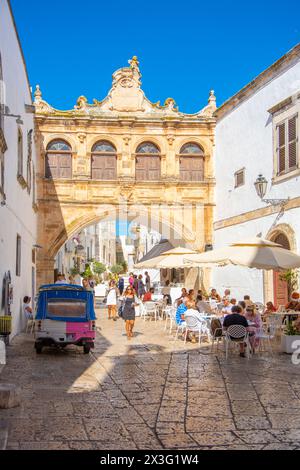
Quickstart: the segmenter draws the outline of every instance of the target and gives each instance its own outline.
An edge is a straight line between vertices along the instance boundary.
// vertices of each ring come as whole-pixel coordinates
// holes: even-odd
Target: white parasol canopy
[[[265,239],[253,237],[232,244],[226,247],[199,254],[190,255],[185,258],[188,266],[192,264],[197,267],[202,267],[233,265],[239,265],[253,268],[279,271],[283,271],[300,267],[300,256],[293,252],[285,249],[280,245]]]
[[[149,268],[158,269],[162,269],[166,268],[170,269],[175,268],[185,268],[189,267],[189,263],[186,259],[187,257],[198,253],[193,250],[181,247],[177,247],[170,250],[154,258],[145,261],[140,263],[135,264],[135,268],[140,269],[151,269]]]

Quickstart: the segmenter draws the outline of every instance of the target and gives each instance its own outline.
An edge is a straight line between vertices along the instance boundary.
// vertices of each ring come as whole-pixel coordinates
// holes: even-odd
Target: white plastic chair
[[[35,329],[35,319],[33,318],[28,318],[27,321],[25,332],[26,333],[28,333],[33,334]]]
[[[153,302],[146,302],[142,304],[142,315],[144,319],[145,322],[147,316],[149,318],[153,316],[156,323],[158,316],[158,309],[155,303]]]
[[[259,338],[259,346],[258,350],[259,352],[263,352],[263,343],[265,343],[268,345],[270,353],[273,356],[272,340],[276,339],[276,326],[274,325],[269,325],[268,330],[267,332],[262,326],[258,333],[256,333],[256,337]]]
[[[199,345],[200,347],[201,343],[202,336],[208,336],[207,325],[206,321],[199,318],[193,315],[186,315],[185,318],[185,340],[184,342],[186,343],[188,333],[190,332],[197,333],[199,338]]]
[[[179,332],[183,333],[181,334],[185,333],[186,329],[186,323],[184,320],[183,322],[177,325],[176,333],[175,336],[174,340],[175,342],[178,338]]]
[[[266,320],[266,323],[268,330],[274,332],[274,335],[275,339],[281,340],[280,339],[283,329],[282,316],[280,315],[272,314],[268,316]]]
[[[169,329],[171,334],[173,324],[174,324],[176,320],[175,315],[176,317],[176,310],[174,307],[170,306],[169,306],[164,309],[165,318],[165,325],[164,330],[167,330],[168,326],[168,322],[170,323],[170,327]]]
[[[250,350],[251,350],[248,333],[245,327],[241,325],[230,325],[226,331],[225,337],[226,351],[226,359],[227,361],[229,347],[231,344],[235,344],[246,343],[246,353],[248,360],[250,356]]]

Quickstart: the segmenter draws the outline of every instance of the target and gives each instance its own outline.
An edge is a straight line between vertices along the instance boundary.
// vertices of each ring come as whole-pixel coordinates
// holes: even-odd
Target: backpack
[[[219,319],[217,318],[213,318],[211,321],[211,334],[215,337],[221,337],[223,333],[222,330],[222,325]],[[217,330],[219,331],[216,331]]]

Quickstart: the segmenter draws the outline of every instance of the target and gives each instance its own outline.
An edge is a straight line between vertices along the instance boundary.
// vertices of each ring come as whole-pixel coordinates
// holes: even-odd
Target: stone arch
[[[190,136],[185,138],[176,140],[175,147],[175,152],[177,155],[180,154],[180,151],[182,147],[186,144],[190,142],[196,143],[197,144],[203,149],[205,157],[210,156],[212,151],[211,145],[208,144],[203,138],[199,138],[194,136]]]
[[[44,152],[46,155],[48,145],[53,141],[56,140],[62,140],[69,144],[71,146],[72,154],[76,154],[77,152],[77,146],[76,139],[70,134],[58,133],[54,133],[56,134],[47,134],[43,140]]]
[[[92,149],[95,144],[100,141],[107,141],[111,143],[116,149],[116,152],[119,153],[123,150],[121,148],[120,150],[119,140],[114,137],[113,135],[107,134],[97,134],[97,135],[90,137],[87,138],[87,153],[89,156],[92,152]]]
[[[57,253],[64,243],[69,239],[77,232],[88,226],[96,223],[106,218],[111,220],[117,216],[118,207],[104,203],[99,206],[87,209],[85,205],[77,206],[75,212],[73,207],[61,205],[60,210],[61,212],[59,222],[64,221],[64,225],[59,231],[53,226],[61,227],[62,223],[56,223],[52,220],[53,225],[47,233],[47,237],[42,244],[44,248],[39,251],[38,256],[38,262],[39,270],[38,275],[40,283],[52,282],[53,278],[53,271],[54,259]],[[154,229],[161,233],[165,237],[171,240],[178,240],[177,244],[184,245],[192,249],[199,249],[199,245],[194,232],[189,226],[182,225],[182,215],[166,217],[164,210],[160,211],[156,215],[149,211],[148,206],[138,205],[128,205],[129,212],[135,212],[139,214],[134,220],[144,226],[148,226],[149,216],[155,223]]]
[[[149,135],[145,135],[135,139],[132,143],[132,153],[136,153],[137,148],[143,143],[149,142],[155,144],[153,145],[157,146],[160,151],[160,154],[165,154],[167,150],[166,140],[162,137],[155,136]]]
[[[289,242],[291,250],[296,252],[297,248],[296,235],[293,228],[288,224],[282,223],[283,224],[279,224],[271,230],[268,233],[266,237],[268,240],[273,241],[280,234],[281,234],[285,235]]]

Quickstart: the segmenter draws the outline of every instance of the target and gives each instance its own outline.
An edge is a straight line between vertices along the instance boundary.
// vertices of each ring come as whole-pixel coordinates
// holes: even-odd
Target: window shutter
[[[278,126],[278,172],[279,174],[285,171],[285,158],[286,154],[285,145],[285,123],[283,123]]]
[[[288,124],[288,145],[289,165],[289,169],[290,169],[297,166],[297,118],[295,115],[293,118],[289,119]]]
[[[238,187],[244,185],[244,170],[241,170],[235,173],[235,187]]]

